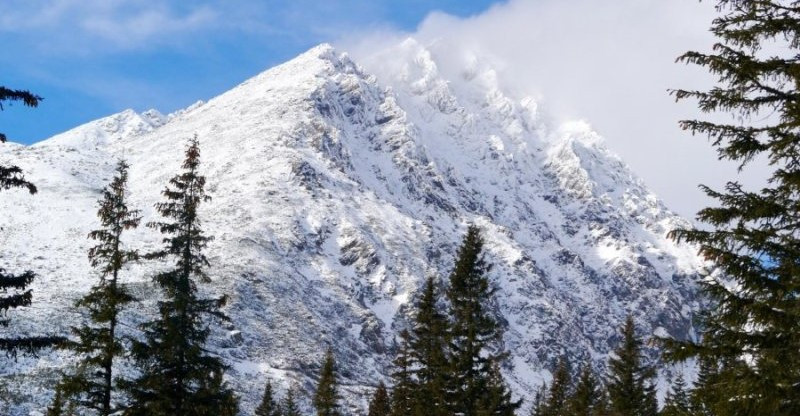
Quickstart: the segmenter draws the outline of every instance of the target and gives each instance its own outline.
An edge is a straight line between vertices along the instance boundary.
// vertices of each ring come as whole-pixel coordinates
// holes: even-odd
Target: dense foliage
[[[668,357],[677,360],[697,356],[714,366],[713,382],[704,382],[705,406],[716,414],[733,415],[800,415],[800,234],[797,229],[800,212],[800,80],[798,53],[800,49],[800,1],[720,0],[718,4],[719,15],[710,29],[717,39],[711,52],[686,52],[679,61],[704,67],[718,78],[718,84],[707,91],[675,90],[676,99],[694,99],[704,113],[732,115],[734,120],[727,123],[710,120],[685,120],[680,123],[684,129],[709,137],[720,158],[736,162],[745,173],[755,160],[767,162],[772,170],[767,185],[759,190],[749,190],[736,181],[728,182],[723,190],[701,187],[718,204],[699,211],[698,219],[706,224],[702,227],[675,231],[673,235],[677,240],[697,244],[702,254],[716,270],[699,283],[712,304],[702,318],[702,342],[667,342]]]

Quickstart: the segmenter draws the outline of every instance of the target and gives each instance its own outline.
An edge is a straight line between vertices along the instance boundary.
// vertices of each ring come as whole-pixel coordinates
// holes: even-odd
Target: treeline
[[[408,416],[487,415],[510,416],[518,414],[522,401],[513,399],[500,371],[506,353],[502,351],[501,330],[490,309],[493,291],[486,274],[490,267],[481,256],[483,243],[478,227],[468,227],[446,287],[440,290],[433,278],[427,279],[417,298],[410,328],[401,332],[396,350],[389,386],[380,381],[369,399],[368,416]],[[713,381],[714,369],[706,364],[702,365],[695,389],[689,389],[681,373],[676,374],[660,412],[656,395],[656,369],[646,364],[642,352],[643,340],[637,336],[633,319],[629,317],[620,330],[621,341],[609,360],[607,377],[595,375],[591,361],[586,361],[574,372],[567,356],[561,357],[554,369],[552,381],[531,392],[531,416],[706,416],[714,405],[704,386]],[[333,351],[327,350],[313,401],[318,416],[343,416],[347,414],[340,406]],[[267,380],[262,400],[256,411],[256,416],[297,416],[297,389],[288,389],[284,400],[279,399],[271,380]]]
[[[483,257],[483,240],[477,227],[470,226],[461,244],[452,272],[442,289],[433,278],[428,278],[417,297],[409,329],[401,331],[393,362],[390,387],[379,381],[369,402],[368,416],[446,416],[453,415],[476,416],[514,416],[523,402],[513,399],[501,372],[501,368],[507,355],[503,350],[501,326],[492,312],[494,290],[487,276],[490,266]],[[609,362],[610,373],[607,378],[596,378],[589,361],[574,375],[567,357],[562,357],[555,368],[552,382],[533,392],[532,416],[644,416],[701,415],[693,411],[701,407],[690,406],[685,383],[678,377],[662,411],[658,411],[655,380],[655,369],[645,364],[642,355],[642,340],[636,337],[633,319],[629,317],[621,330],[621,344],[614,352]],[[340,408],[333,351],[327,350],[313,402],[318,416],[338,416],[347,414]],[[296,414],[296,391],[290,388],[284,401],[279,400],[269,379],[262,400],[256,412],[256,416],[284,416]]]

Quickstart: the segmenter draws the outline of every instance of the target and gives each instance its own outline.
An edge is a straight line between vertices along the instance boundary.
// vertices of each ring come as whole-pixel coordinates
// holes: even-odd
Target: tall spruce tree
[[[154,280],[164,293],[164,299],[158,303],[158,318],[142,325],[144,339],[133,343],[132,354],[141,372],[138,378],[128,384],[132,405],[126,410],[125,415],[168,415],[172,416],[207,415],[224,416],[236,414],[238,406],[236,397],[223,381],[224,366],[220,359],[209,354],[205,348],[210,329],[203,318],[225,318],[220,311],[226,298],[204,299],[198,297],[197,283],[210,281],[205,269],[210,265],[203,251],[211,239],[202,232],[199,210],[200,204],[211,199],[205,192],[205,177],[199,174],[200,156],[199,144],[196,137],[190,141],[186,151],[183,172],[172,178],[163,193],[167,201],[156,204],[156,210],[167,220],[147,224],[152,228],[158,229],[163,235],[164,249],[147,256],[154,259],[165,259],[173,262],[173,267],[155,275]]]
[[[330,347],[326,353],[324,361],[321,370],[316,392],[314,398],[314,405],[317,411],[318,416],[340,416],[338,385],[335,360],[332,349]]]
[[[296,387],[290,387],[287,392],[282,404],[281,409],[281,416],[302,416],[301,412],[295,398],[296,394]]]
[[[693,416],[690,403],[689,394],[687,390],[687,385],[681,373],[679,373],[671,383],[670,389],[665,398],[664,405],[659,415],[662,416]]]
[[[797,220],[800,216],[800,83],[797,58],[800,53],[800,2],[794,1],[719,0],[717,9],[720,14],[712,23],[711,32],[718,38],[710,53],[687,52],[678,59],[682,62],[702,66],[718,78],[718,84],[707,91],[673,90],[676,100],[695,99],[701,112],[732,115],[735,121],[727,123],[702,120],[685,120],[680,123],[683,129],[709,137],[720,158],[738,162],[740,172],[746,172],[753,160],[766,160],[772,170],[767,184],[759,190],[749,190],[737,181],[728,182],[723,190],[701,187],[718,205],[700,210],[697,218],[706,224],[698,228],[673,231],[673,238],[699,245],[701,254],[714,265],[718,272],[698,282],[713,304],[702,317],[702,343],[667,341],[667,358],[678,360],[697,355],[710,357],[719,363],[728,362],[718,375],[720,382],[708,387],[724,394],[733,405],[733,415],[800,415],[800,234]]]
[[[698,367],[697,377],[690,392],[689,397],[691,412],[692,416],[712,416],[732,414],[736,414],[736,410],[730,408],[736,406],[736,401],[730,400],[725,390],[719,385],[722,381],[719,376],[720,370],[723,366],[710,356],[701,356],[697,365]]]
[[[483,240],[477,227],[470,225],[459,249],[454,269],[450,275],[447,296],[450,306],[451,317],[449,351],[450,363],[450,373],[448,391],[450,412],[470,416],[477,415],[482,403],[488,403],[485,396],[492,376],[492,366],[505,358],[506,354],[498,350],[502,340],[502,329],[489,308],[494,292],[487,276],[490,267],[482,256]],[[518,406],[522,403],[503,403],[502,407],[509,405]],[[493,409],[482,409],[489,412]]]
[[[572,382],[570,372],[569,363],[566,357],[562,356],[559,360],[547,396],[544,407],[546,416],[565,416],[569,414],[568,404],[568,400],[571,394]]]
[[[446,416],[450,414],[447,404],[447,394],[448,360],[446,354],[448,335],[447,317],[439,311],[437,290],[433,278],[428,278],[423,289],[417,308],[414,324],[409,337],[410,357],[413,361],[418,384],[415,388],[415,400],[424,406],[426,416]]]
[[[392,414],[391,401],[386,385],[382,382],[380,382],[369,404],[368,412],[368,416],[391,416]]]
[[[413,368],[414,364],[410,349],[410,334],[407,330],[403,330],[400,335],[401,340],[394,361],[394,370],[392,373],[393,384],[392,395],[392,414],[395,416],[401,416],[416,415],[420,409],[419,402],[417,399],[418,385]]]
[[[32,291],[28,288],[36,276],[32,271],[27,271],[17,274],[12,273],[0,267],[0,292],[11,294],[0,296],[0,327],[9,327],[10,323],[8,312],[12,309],[30,306],[32,301]],[[50,336],[39,336],[16,335],[12,336],[0,337],[0,350],[13,357],[21,352],[31,354],[64,341],[64,337]],[[15,188],[26,188],[30,194],[35,194],[38,190],[32,183],[26,180],[21,169],[14,165],[0,165],[0,191],[9,190]],[[4,108],[3,103],[21,101],[25,106],[36,107],[42,98],[25,90],[13,90],[0,85],[0,111]],[[7,140],[5,135],[0,132],[0,144]]]
[[[515,402],[509,389],[502,375],[499,363],[495,361],[492,365],[485,393],[482,398],[476,413],[481,416],[514,416],[516,411],[521,405],[521,401]]]
[[[123,161],[119,161],[115,175],[110,184],[103,190],[98,212],[101,228],[89,233],[89,238],[97,242],[89,251],[88,255],[91,266],[98,270],[100,281],[90,289],[89,293],[76,303],[76,307],[87,309],[90,322],[71,329],[77,340],[66,342],[65,347],[78,355],[77,373],[63,377],[61,387],[85,414],[110,415],[116,411],[113,395],[117,389],[113,372],[115,360],[125,354],[125,348],[118,333],[119,315],[124,306],[134,300],[119,279],[120,273],[127,264],[138,259],[140,255],[134,250],[129,250],[124,247],[122,236],[125,231],[138,227],[141,220],[139,211],[129,209],[127,202],[128,165]]]
[[[261,401],[259,405],[255,410],[255,416],[278,416],[281,414],[280,409],[274,397],[274,393],[272,385],[271,380],[268,379],[265,386]]]
[[[50,405],[47,408],[45,412],[45,416],[77,416],[78,414],[76,411],[77,406],[75,401],[69,398],[70,393],[65,392],[63,384],[59,384],[55,389],[55,393]]]
[[[533,416],[546,416],[547,385],[544,383],[538,388],[536,390],[533,397],[530,415]]]
[[[608,382],[608,389],[611,407],[613,411],[619,414],[629,416],[655,416],[657,412],[657,403],[653,379],[655,375],[654,369],[642,363],[641,348],[642,343],[636,336],[633,318],[629,316],[621,331],[622,343],[615,351],[615,356],[609,360],[610,374]]]
[[[600,404],[602,397],[602,392],[598,381],[594,376],[590,363],[585,363],[581,369],[574,390],[568,400],[567,407],[571,416],[597,416],[601,413]]]

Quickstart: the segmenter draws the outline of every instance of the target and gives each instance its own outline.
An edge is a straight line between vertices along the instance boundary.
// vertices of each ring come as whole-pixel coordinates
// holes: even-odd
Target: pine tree
[[[296,395],[294,387],[290,387],[284,399],[282,406],[282,412],[281,416],[302,416],[298,405],[296,402],[295,395]]]
[[[4,110],[3,102],[10,102],[21,101],[26,106],[35,108],[43,98],[26,90],[13,90],[0,85],[0,111]],[[0,133],[0,143],[6,142],[7,138],[5,134]],[[0,169],[0,184],[4,182],[3,178],[2,169]],[[32,188],[28,187],[32,194],[36,192],[35,187]]]
[[[691,412],[692,416],[713,416],[710,397],[714,390],[707,387],[713,384],[715,376],[717,372],[717,363],[712,359],[707,357],[699,359],[698,366],[698,370],[697,379],[689,396]]]
[[[636,337],[633,319],[630,315],[622,329],[622,343],[615,351],[615,357],[611,358],[609,364],[611,372],[608,384],[609,397],[612,410],[622,415],[639,416],[654,416],[657,412],[657,403],[655,395],[655,387],[652,380],[655,375],[654,370],[642,363],[641,350],[641,341]]]
[[[210,265],[203,252],[211,238],[203,233],[199,216],[199,205],[211,198],[204,193],[205,178],[197,173],[200,162],[199,144],[196,137],[190,141],[183,166],[183,172],[171,179],[167,188],[163,191],[166,201],[156,205],[156,210],[170,222],[149,223],[149,227],[158,229],[163,235],[164,248],[147,258],[173,260],[173,267],[154,276],[154,280],[163,291],[165,299],[158,303],[158,318],[142,325],[145,340],[133,342],[132,354],[141,372],[138,378],[128,384],[132,403],[125,413],[130,416],[147,415],[182,416],[187,415],[210,415],[221,416],[234,415],[237,410],[237,399],[223,381],[224,366],[220,359],[206,353],[205,346],[210,330],[203,317],[224,318],[219,309],[226,299],[200,299],[197,293],[197,283],[210,281],[205,269]]]
[[[481,416],[514,416],[516,411],[522,403],[513,401],[511,393],[504,380],[498,362],[493,362],[485,393],[482,398],[476,413]]]
[[[280,410],[274,398],[273,388],[270,380],[267,380],[261,402],[255,410],[255,416],[280,416]]]
[[[530,411],[531,416],[546,416],[547,385],[544,383],[537,389],[534,395],[532,402],[531,413]]]
[[[502,341],[502,331],[500,325],[492,315],[489,307],[494,293],[487,276],[490,267],[485,261],[482,254],[483,240],[477,227],[470,225],[460,247],[454,269],[449,277],[450,284],[446,294],[450,304],[450,315],[451,319],[449,348],[450,362],[450,374],[448,391],[450,412],[467,416],[477,415],[481,403],[487,403],[485,396],[492,373],[492,366],[505,358],[506,354],[497,351]],[[522,403],[509,403],[518,407]]]
[[[447,342],[447,318],[437,307],[438,296],[433,278],[428,278],[423,289],[418,305],[413,328],[410,332],[409,340],[410,356],[416,368],[415,373],[419,385],[415,387],[417,403],[424,404],[425,416],[446,416],[450,414],[447,405],[447,385],[448,363],[446,354]]]
[[[30,306],[32,301],[32,292],[28,287],[36,276],[32,271],[26,271],[21,274],[12,274],[0,267],[0,292],[13,292],[6,296],[0,296],[0,327],[9,327],[11,322],[7,315],[10,309]],[[0,351],[4,351],[6,355],[15,358],[19,353],[28,354],[34,354],[42,349],[55,346],[64,342],[67,338],[52,335],[46,336],[34,336],[20,335],[0,338]]]
[[[37,188],[25,179],[22,170],[17,166],[4,166],[0,165],[0,190],[7,190],[13,188],[25,188],[32,194],[37,193]],[[25,106],[32,107],[37,107],[42,98],[26,90],[15,90],[9,89],[0,85],[0,111],[4,109],[3,102],[10,102],[21,101]],[[7,138],[4,133],[0,133],[0,143],[6,142]]]
[[[665,399],[664,405],[659,415],[662,416],[692,416],[690,405],[689,395],[687,391],[687,386],[682,374],[679,373],[673,381]]]
[[[391,416],[392,414],[391,401],[386,387],[384,383],[380,382],[369,404],[368,416]]]
[[[768,182],[760,190],[750,190],[736,181],[728,182],[723,190],[701,187],[718,205],[700,210],[697,218],[705,224],[697,228],[677,230],[671,234],[675,239],[698,245],[703,256],[712,263],[717,272],[697,282],[712,303],[701,319],[702,343],[666,341],[668,359],[682,360],[692,356],[710,357],[719,364],[728,361],[717,376],[721,381],[710,386],[731,403],[733,415],[800,415],[800,272],[800,236],[797,219],[800,215],[800,116],[798,102],[800,35],[800,3],[793,1],[718,0],[719,14],[712,24],[711,31],[718,39],[710,53],[686,52],[678,61],[703,66],[718,77],[718,84],[707,91],[673,90],[676,100],[695,99],[701,112],[714,114],[727,113],[737,121],[728,123],[700,120],[687,120],[680,122],[683,129],[709,137],[720,158],[738,163],[740,171],[745,175],[753,160],[767,160],[771,170]]]
[[[69,391],[70,387],[62,383],[61,383],[55,387],[55,393],[50,405],[46,408],[45,416],[78,416],[76,402],[70,398],[75,394]]]
[[[10,309],[30,306],[32,301],[32,291],[28,288],[36,276],[32,271],[26,271],[19,274],[13,274],[0,267],[0,292],[12,294],[0,297],[0,327],[8,327],[11,321],[6,317]],[[14,357],[19,353],[33,354],[41,349],[53,346],[66,340],[62,337],[52,336],[12,336],[10,337],[0,337],[0,351],[4,351],[8,355]],[[0,191],[16,188],[26,188],[31,195],[37,192],[36,187],[25,179],[21,168],[13,165],[7,166],[0,165]],[[20,90],[12,90],[0,85],[0,110],[2,110],[4,102],[22,101],[26,105],[30,107],[36,107],[42,98],[28,91]],[[0,132],[0,143],[6,142],[6,136]]]
[[[698,363],[698,371],[697,378],[689,395],[689,402],[692,416],[713,416],[729,414],[735,414],[736,401],[730,400],[724,392],[725,389],[719,388],[720,378],[720,365],[714,358],[707,356],[701,356]]]
[[[419,409],[417,398],[418,385],[413,370],[413,360],[411,356],[409,340],[411,336],[407,330],[403,330],[400,335],[401,341],[393,364],[395,369],[392,374],[393,383],[392,400],[392,414],[395,416],[401,416],[416,415]]]
[[[336,416],[340,415],[339,402],[339,395],[337,386],[336,365],[332,349],[328,348],[320,375],[316,392],[314,398],[314,405],[317,411],[317,416]]]
[[[119,281],[119,274],[127,264],[138,259],[138,252],[123,248],[122,232],[138,227],[141,219],[138,211],[129,209],[127,205],[127,189],[128,165],[123,161],[119,161],[113,181],[103,191],[103,197],[99,202],[98,215],[102,228],[91,232],[88,237],[98,243],[89,250],[89,263],[99,271],[100,280],[75,306],[79,308],[86,308],[91,322],[71,329],[77,340],[68,342],[64,346],[79,355],[78,371],[75,375],[64,376],[62,387],[74,396],[81,408],[89,410],[93,414],[108,416],[115,412],[113,397],[116,388],[113,375],[114,359],[123,356],[125,349],[117,332],[119,313],[133,298]]]
[[[569,409],[569,414],[573,416],[596,416],[599,410],[598,405],[602,398],[602,394],[599,384],[592,371],[591,365],[587,363],[581,368],[575,388],[568,400],[567,408]]]
[[[66,416],[65,411],[66,401],[62,392],[62,390],[57,388],[55,391],[55,394],[52,401],[45,414],[47,416]]]
[[[572,381],[570,375],[569,364],[567,358],[562,356],[559,360],[544,406],[546,416],[564,416],[569,415],[568,402],[571,392]]]
[[[599,399],[592,414],[595,416],[619,416],[611,410],[611,406],[609,396],[605,390],[601,390],[600,393]]]

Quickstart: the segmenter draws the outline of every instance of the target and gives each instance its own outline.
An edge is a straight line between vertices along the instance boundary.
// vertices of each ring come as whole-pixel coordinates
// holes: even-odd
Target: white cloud
[[[11,0],[0,3],[0,32],[23,33],[33,37],[40,34],[39,46],[50,51],[71,51],[103,48],[134,49],[154,44],[168,43],[177,37],[197,32],[216,23],[217,14],[210,6],[197,6],[179,9],[165,2],[159,3],[142,0],[40,0],[36,1]]]
[[[675,103],[666,91],[671,88],[709,88],[714,80],[702,69],[674,63],[676,57],[688,50],[709,50],[715,39],[707,32],[715,13],[712,2],[689,0],[513,0],[473,17],[459,18],[439,13],[431,14],[414,33],[381,32],[349,34],[338,43],[358,58],[410,35],[423,42],[446,42],[453,47],[448,57],[437,56],[451,66],[460,66],[465,51],[493,61],[507,90],[538,96],[547,111],[557,120],[586,119],[605,138],[608,146],[622,157],[672,209],[690,218],[701,208],[711,203],[696,187],[701,183],[718,188],[733,177],[747,184],[761,184],[765,169],[758,168],[739,178],[734,164],[717,162],[716,154],[704,138],[691,136],[677,128],[678,119],[700,116],[692,102]]]
[[[184,33],[196,31],[213,22],[215,14],[210,8],[200,8],[182,16],[171,15],[168,10],[163,9],[147,10],[142,10],[123,17],[116,15],[96,16],[84,19],[81,23],[81,27],[89,33],[108,40],[119,46],[131,46],[140,45],[153,39],[166,37],[178,33]]]

